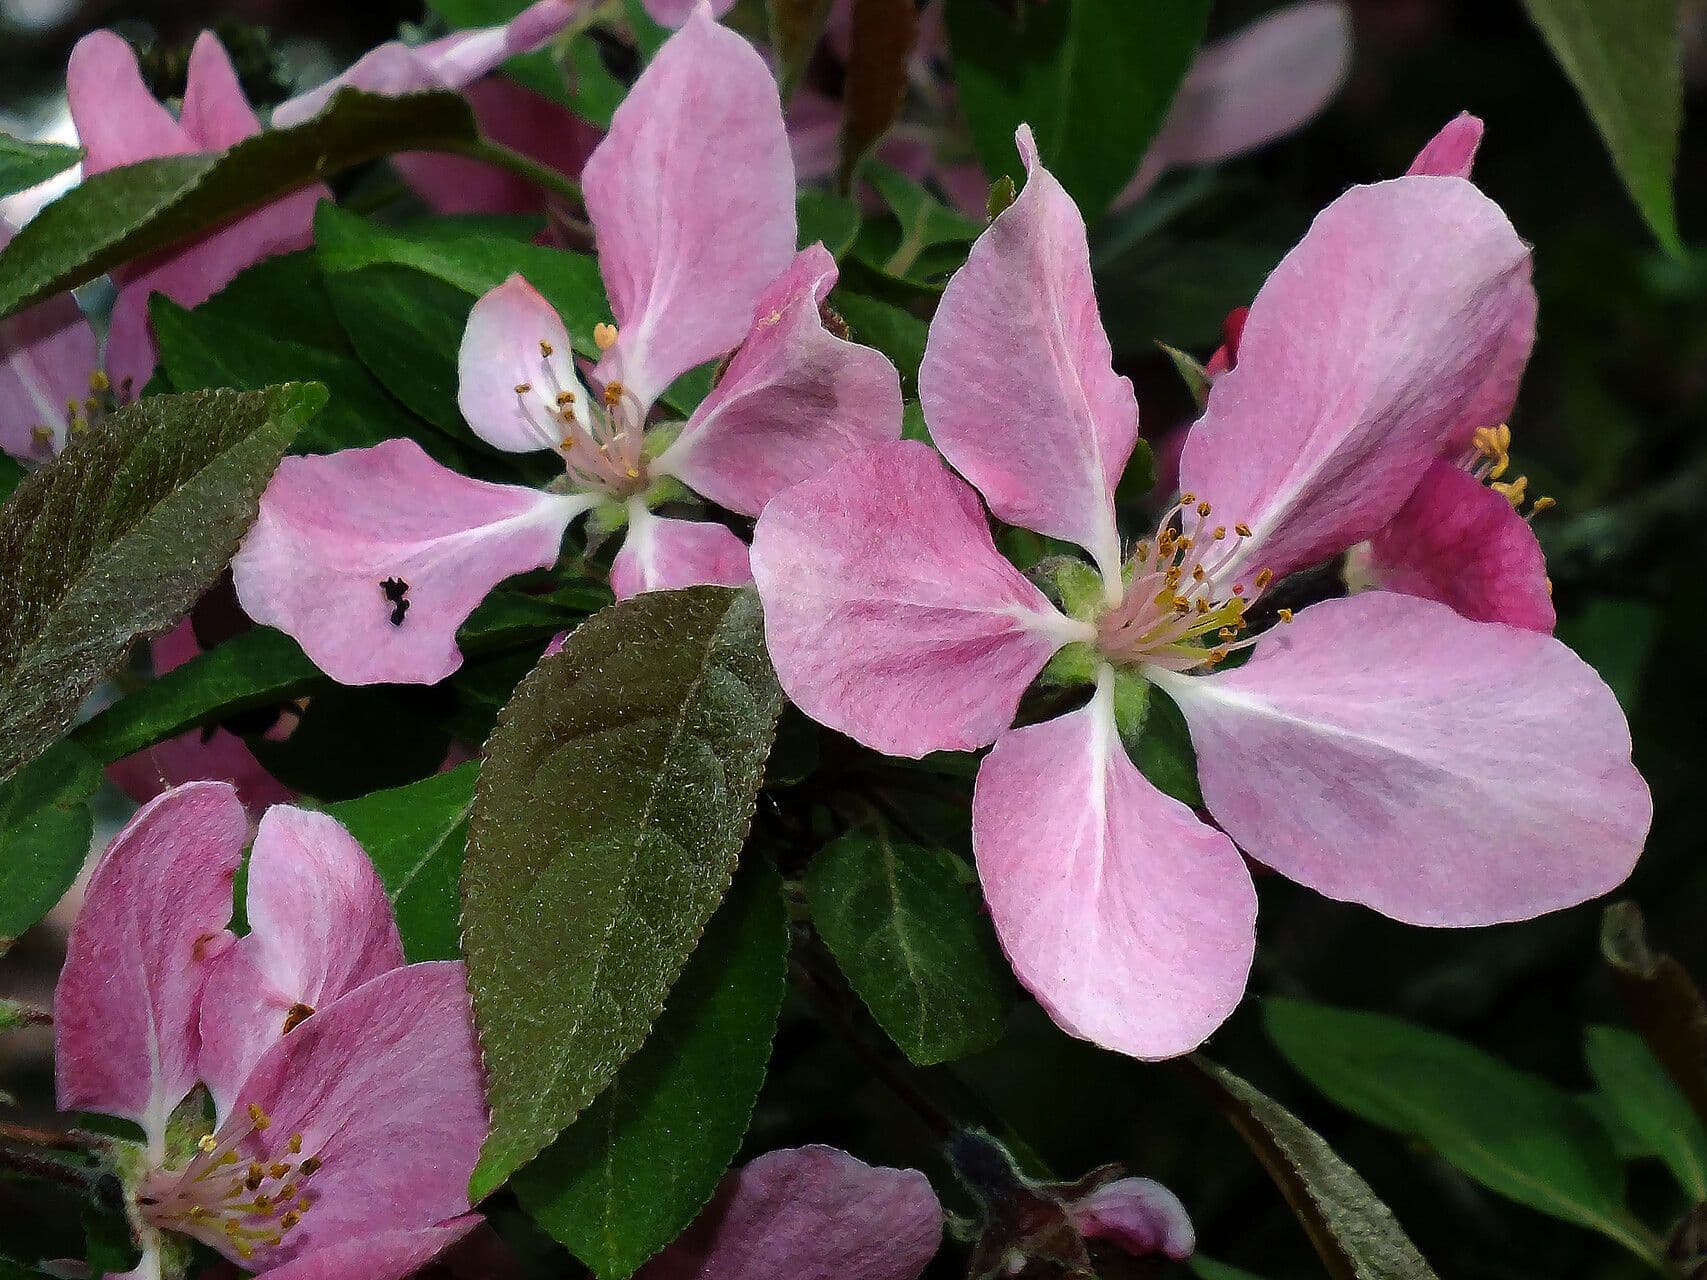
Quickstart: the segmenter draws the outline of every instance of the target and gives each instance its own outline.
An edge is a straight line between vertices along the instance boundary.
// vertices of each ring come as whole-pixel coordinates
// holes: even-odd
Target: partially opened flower
[[[464,974],[459,962],[405,964],[389,904],[360,846],[329,816],[278,806],[263,816],[249,863],[248,935],[237,940],[225,929],[248,822],[232,787],[196,782],[168,791],[141,809],[103,855],[72,933],[55,1000],[57,1093],[60,1108],[102,1112],[140,1124],[144,1144],[119,1164],[144,1255],[134,1277],[154,1279],[188,1236],[246,1268],[286,1280],[401,1280],[480,1222],[470,1211],[466,1185],[488,1126]],[[207,1085],[216,1109],[210,1125],[191,1094],[198,1082]]]
[[[215,36],[205,31],[196,41],[189,61],[187,86],[179,115],[175,117],[146,89],[131,45],[110,31],[97,31],[83,38],[73,50],[66,75],[70,108],[85,154],[85,176],[152,158],[226,149],[260,131],[260,123],[243,92],[226,51]],[[241,271],[266,257],[306,247],[310,240],[314,206],[328,192],[322,184],[312,184],[242,216],[217,229],[112,272],[118,288],[107,339],[105,370],[122,394],[138,394],[155,368],[156,351],[148,320],[147,297],[158,292],[184,307],[195,307],[230,282]]]
[[[23,461],[44,461],[56,454],[75,425],[89,416],[88,398],[106,391],[105,377],[100,373],[96,336],[73,297],[66,292],[0,322],[0,450]],[[10,243],[16,229],[0,217],[0,250]]]
[[[258,520],[233,565],[239,596],[251,617],[294,635],[323,670],[345,683],[439,681],[458,667],[455,631],[498,580],[555,562],[567,524],[588,511],[627,531],[611,572],[618,596],[695,584],[748,582],[747,548],[725,525],[663,517],[654,508],[691,490],[735,513],[756,516],[773,494],[853,450],[901,435],[899,376],[880,354],[833,335],[820,310],[837,274],[822,245],[796,254],[793,179],[774,81],[747,42],[717,25],[704,6],[665,44],[620,108],[584,173],[587,205],[617,326],[601,326],[591,391],[576,368],[571,337],[551,305],[525,280],[514,276],[475,303],[461,347],[459,402],[470,427],[489,445],[508,452],[553,451],[565,474],[546,491],[476,481],[445,470],[406,439],[328,456],[286,459],[262,500]],[[649,425],[652,408],[679,374],[737,347],[715,388],[683,424]]]
[[[937,1252],[942,1236],[943,1211],[927,1179],[917,1171],[869,1166],[844,1152],[824,1145],[772,1151],[726,1176],[712,1200],[685,1234],[639,1271],[639,1280],[916,1280]]]
[[[1167,1057],[1197,1045],[1238,1003],[1252,955],[1256,898],[1239,850],[1317,891],[1420,925],[1477,925],[1525,918],[1603,893],[1629,874],[1652,812],[1616,699],[1589,667],[1547,634],[1465,619],[1439,603],[1381,591],[1315,604],[1254,639],[1244,637],[1272,580],[1331,558],[1390,522],[1462,423],[1504,421],[1528,350],[1529,253],[1498,208],[1462,179],[1411,177],[1353,189],[1329,206],[1270,277],[1249,312],[1236,367],[1219,378],[1181,456],[1182,499],[1151,536],[1122,543],[1112,496],[1137,434],[1132,386],[1115,374],[1094,299],[1083,220],[1020,131],[1030,179],[948,286],[933,324],[919,381],[934,441],[1000,519],[1086,549],[1097,568],[1062,572],[1064,612],[996,552],[975,492],[921,443],[873,448],[778,496],[758,521],[752,562],[781,683],[805,713],[886,753],[909,756],[996,744],[980,768],[973,803],[973,847],[995,929],[1019,977],[1063,1029],[1138,1057]],[[1158,689],[1180,708],[1196,750],[1203,801],[1219,829],[1152,785],[1129,758],[1122,737],[1140,739]],[[1064,648],[1054,676],[1095,685],[1089,704],[1057,719],[1008,730],[1025,689]],[[1247,663],[1220,671],[1234,652],[1255,645]]]

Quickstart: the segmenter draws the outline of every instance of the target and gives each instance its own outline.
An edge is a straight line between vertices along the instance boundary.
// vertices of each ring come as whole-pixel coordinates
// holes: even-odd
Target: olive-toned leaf
[[[967,868],[949,852],[894,841],[887,834],[851,832],[822,850],[807,868],[806,887],[813,921],[846,977],[886,1033],[916,1064],[933,1065],[988,1047],[1000,1037],[1012,996],[1012,983],[987,920],[975,898]]]
[[[781,95],[785,104],[795,89],[822,37],[832,8],[832,0],[767,0],[771,48],[777,63],[777,74]]]
[[[1194,1054],[1186,1063],[1237,1133],[1246,1142],[1298,1218],[1333,1280],[1437,1280],[1436,1274],[1419,1253],[1393,1215],[1358,1174],[1337,1155],[1322,1138],[1282,1106],[1227,1069]]]
[[[1601,952],[1613,971],[1614,980],[1636,1026],[1657,1059],[1680,1088],[1698,1117],[1707,1124],[1707,1003],[1693,978],[1675,959],[1651,948],[1640,910],[1633,902],[1623,901],[1608,907],[1602,919]]]
[[[821,242],[838,260],[852,247],[860,229],[860,214],[858,205],[852,200],[818,188],[808,188],[801,191],[797,199],[798,242],[802,248]]]
[[[578,1116],[640,1045],[726,887],[748,828],[782,698],[764,651],[759,605],[753,592],[705,587],[638,596],[590,618],[520,684],[488,743],[474,809],[462,883],[465,950],[490,1086],[494,1125],[472,1182],[478,1199],[531,1159]]]
[[[260,133],[223,152],[160,157],[96,174],[42,210],[0,254],[0,317],[91,280],[125,262],[163,248],[338,171],[388,154],[470,144],[479,138],[472,114],[460,95],[444,92],[385,97],[343,88],[325,111],[299,126]]]
[[[100,770],[94,759],[71,743],[61,743],[0,784],[0,955],[26,930],[38,922],[66,893],[89,856],[93,823],[86,802],[100,782]]]
[[[1670,1078],[1640,1036],[1620,1028],[1592,1025],[1585,1032],[1585,1057],[1596,1084],[1625,1129],[1636,1137],[1645,1151],[1663,1160],[1695,1202],[1707,1202],[1707,1127],[1696,1117],[1675,1081]]]
[[[8,776],[65,730],[88,691],[121,663],[132,641],[159,632],[180,618],[223,570],[256,510],[259,497],[291,438],[325,401],[325,391],[315,384],[291,384],[251,393],[215,392],[149,397],[75,436],[57,460],[28,477],[0,510],[0,778]]]
[[[865,154],[883,137],[899,115],[907,87],[909,63],[918,35],[918,13],[914,0],[851,0],[848,55],[844,81],[839,185],[844,192],[850,189],[855,171]]]
[[[0,132],[0,197],[11,195],[42,183],[79,163],[83,153],[79,147],[27,141]]]
[[[779,875],[763,862],[745,867],[699,943],[648,1039],[580,1118],[515,1178],[515,1190],[534,1219],[604,1280],[621,1280],[685,1229],[709,1199],[738,1148],[762,1085],[785,989],[788,925]]]

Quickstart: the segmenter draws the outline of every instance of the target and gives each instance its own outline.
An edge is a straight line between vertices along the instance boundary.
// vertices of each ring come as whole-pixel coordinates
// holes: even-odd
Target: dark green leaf
[[[466,291],[440,278],[410,268],[381,264],[328,275],[328,288],[336,313],[361,360],[397,399],[423,419],[446,432],[466,436],[457,400],[459,346],[473,299]]]
[[[100,769],[95,760],[72,744],[63,743],[33,761],[0,786],[0,954],[47,913],[68,890],[87,859],[91,845],[92,821],[86,802],[100,783]]]
[[[595,615],[521,683],[487,746],[463,877],[465,947],[490,1088],[494,1125],[472,1183],[477,1200],[531,1159],[587,1106],[641,1042],[726,887],[752,814],[782,696],[765,657],[758,599],[750,592],[696,588],[638,596]]]
[[[1438,1280],[1386,1206],[1355,1171],[1332,1150],[1321,1137],[1283,1107],[1232,1072],[1196,1055],[1186,1062],[1239,1135],[1251,1149],[1299,1219],[1333,1280]]]
[[[1639,1035],[1619,1028],[1593,1025],[1586,1030],[1585,1051],[1591,1075],[1623,1124],[1639,1138],[1645,1150],[1663,1160],[1695,1202],[1707,1201],[1707,1129]]]
[[[278,742],[265,737],[250,738],[248,747],[268,772],[287,787],[326,802],[352,799],[380,789],[399,787],[437,772],[445,760],[452,739],[443,713],[451,695],[442,687],[425,688],[395,685],[345,686],[329,683],[310,698],[289,735]]]
[[[1673,181],[1682,116],[1683,86],[1680,0],[1524,0],[1525,7],[1582,99],[1613,160],[1616,169],[1656,239],[1671,254],[1682,258],[1684,251],[1677,228],[1673,195]]]
[[[798,242],[802,248],[821,241],[834,257],[841,258],[853,244],[859,231],[860,217],[858,206],[851,200],[817,188],[808,188],[801,191],[797,199]]]
[[[1011,981],[995,940],[974,896],[966,866],[946,851],[893,841],[886,835],[850,832],[821,851],[809,865],[805,883],[814,924],[852,986],[868,1006],[881,1027],[915,1064],[928,1065],[949,1061],[987,1047],[1000,1038],[1012,995]]]
[[[26,141],[0,132],[0,198],[35,186],[67,170],[80,161],[83,152],[78,147]]]
[[[1145,150],[1160,126],[1206,28],[1210,0],[1062,0],[1004,6],[988,0],[947,0],[946,15],[961,104],[970,122],[978,154],[991,178],[1023,173],[1012,137],[1022,121],[1032,125],[1042,159],[1091,220],[1100,214],[1136,173]]]
[[[1328,1097],[1368,1121],[1426,1141],[1443,1158],[1492,1191],[1554,1216],[1601,1232],[1643,1255],[1639,1229],[1623,1206],[1623,1171],[1608,1136],[1591,1111],[1576,1097],[1545,1080],[1511,1068],[1468,1044],[1385,1016],[1341,1011],[1288,1000],[1270,1000],[1263,1006],[1269,1035],[1286,1059]]]
[[[1556,633],[1560,640],[1595,668],[1627,710],[1634,709],[1661,630],[1661,613],[1652,602],[1640,599],[1601,597],[1589,601],[1583,608],[1559,619]]]
[[[1147,699],[1141,732],[1127,744],[1132,760],[1149,781],[1164,793],[1191,807],[1198,808],[1203,804],[1194,749],[1184,717],[1170,697],[1154,695],[1147,687],[1144,695]]]
[[[266,131],[223,152],[161,157],[94,175],[50,205],[24,227],[0,257],[0,317],[81,284],[122,263],[164,247],[338,171],[385,155],[477,140],[478,134],[470,109],[459,95],[443,92],[386,97],[343,88],[324,113],[294,128]]]
[[[621,1280],[685,1229],[710,1197],[740,1145],[762,1084],[785,988],[788,924],[778,875],[766,864],[756,863],[745,868],[709,925],[645,1044],[623,1066],[609,1086],[562,1136],[516,1177],[515,1189],[534,1219],[604,1280]]]
[[[841,137],[840,189],[849,190],[857,166],[868,150],[882,138],[900,113],[907,87],[909,63],[917,37],[918,13],[914,0],[851,0],[848,37],[849,43],[843,89],[843,113]]]
[[[257,627],[230,638],[149,681],[105,709],[74,731],[73,740],[106,764],[193,729],[204,727],[245,711],[276,705],[309,692],[327,681],[291,638],[271,628]]]
[[[1262,1280],[1258,1276],[1238,1268],[1215,1261],[1200,1254],[1194,1254],[1190,1259],[1188,1264],[1193,1274],[1201,1280]]]
[[[767,0],[771,48],[778,66],[777,76],[781,95],[786,105],[822,37],[832,6],[832,0]]]
[[[874,347],[895,363],[902,377],[904,391],[908,396],[916,394],[917,375],[923,356],[928,329],[927,324],[909,312],[882,300],[846,291],[837,291],[831,303],[848,323],[855,341]]]
[[[0,454],[0,503],[8,498],[27,473],[18,461],[7,455]]]
[[[1648,942],[1641,912],[1633,902],[1618,902],[1607,908],[1602,921],[1601,950],[1635,1024],[1657,1059],[1683,1091],[1697,1117],[1707,1124],[1707,1004],[1690,974],[1671,956],[1654,951]]]
[[[948,208],[912,179],[872,161],[863,168],[862,175],[875,188],[894,214],[894,223],[884,220],[868,224],[857,245],[861,260],[891,278],[913,285],[939,289],[949,275],[964,261],[969,244],[984,230],[984,225]]]
[[[455,958],[460,956],[460,925],[457,886],[464,857],[468,822],[479,765],[471,762],[410,784],[330,805],[328,810],[352,832],[373,862],[393,905],[408,962]]]
[[[313,384],[292,384],[252,393],[213,392],[151,397],[120,411],[75,437],[55,462],[28,477],[0,510],[0,777],[8,776],[64,731],[89,689],[118,666],[133,641],[165,629],[184,614],[224,568],[254,514],[261,492],[295,433],[325,402],[325,390]]]
[[[507,22],[522,12],[531,0],[427,0],[427,7],[453,27],[464,28],[494,25]]]

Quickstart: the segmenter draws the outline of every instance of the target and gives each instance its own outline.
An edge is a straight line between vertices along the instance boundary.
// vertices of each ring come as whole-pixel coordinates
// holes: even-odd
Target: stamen
[[[615,325],[607,323],[599,323],[594,326],[593,337],[596,346],[602,352],[608,351],[616,343],[618,336],[618,330]]]

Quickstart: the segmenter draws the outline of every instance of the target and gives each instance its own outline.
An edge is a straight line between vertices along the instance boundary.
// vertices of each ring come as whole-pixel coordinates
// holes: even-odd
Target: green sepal
[[[1094,623],[1107,607],[1102,579],[1099,573],[1091,566],[1077,559],[1062,557],[1059,561],[1049,566],[1049,572],[1063,610],[1075,620]]]
[[[1056,652],[1042,671],[1041,679],[1045,684],[1063,687],[1074,687],[1094,684],[1103,660],[1091,644],[1084,642],[1072,642]]]

